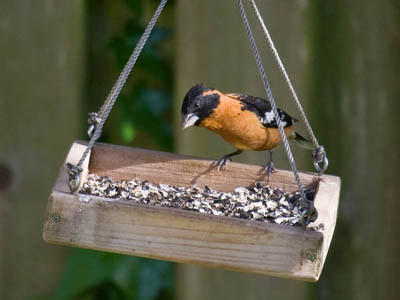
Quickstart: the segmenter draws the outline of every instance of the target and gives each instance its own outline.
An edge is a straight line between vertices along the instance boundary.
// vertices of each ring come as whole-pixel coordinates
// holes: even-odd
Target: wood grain
[[[339,192],[340,180],[331,176],[322,176],[320,181],[313,174],[300,174],[305,185],[318,185],[319,192],[316,197],[316,205],[321,212],[316,224],[325,223],[326,230],[319,232],[309,229],[297,228],[240,219],[207,215],[189,211],[145,205],[122,200],[113,200],[99,197],[68,193],[65,174],[66,170],[62,168],[59,178],[50,196],[43,236],[45,241],[54,243],[185,263],[191,263],[239,271],[312,281],[316,281],[320,274],[334,228]],[[193,180],[200,185],[206,184],[214,188],[229,191],[238,186],[249,185],[259,178],[260,167],[240,164],[229,164],[224,172],[218,172],[210,168],[210,161],[173,154],[111,145],[97,144],[92,151],[89,164],[89,172],[110,176],[114,179],[125,179],[136,177],[157,183],[161,182],[186,186],[192,184]],[[295,183],[290,172],[278,171],[271,180],[274,185],[295,188]],[[84,143],[78,142],[73,144],[67,159],[73,161],[84,151]],[[54,216],[59,215],[59,221]]]
[[[106,175],[117,180],[125,180],[136,177],[156,183],[169,183],[174,185],[189,186],[193,184],[200,186],[208,185],[209,187],[224,191],[233,191],[238,185],[245,186],[249,186],[258,181],[274,186],[282,187],[286,191],[293,191],[297,190],[297,186],[294,180],[293,173],[288,171],[279,170],[274,174],[268,182],[266,174],[261,166],[230,162],[219,173],[214,165],[215,161],[207,160],[185,155],[178,155],[171,153],[160,152],[156,151],[104,144],[96,144],[92,151],[93,151],[89,166],[90,172],[100,175]],[[316,187],[319,179],[313,174],[300,173],[300,178],[303,184],[308,187]]]
[[[51,298],[59,286],[69,252],[67,248],[55,247],[44,244],[40,237],[43,229],[43,220],[49,192],[59,172],[58,167],[64,159],[72,140],[81,133],[85,121],[81,110],[84,105],[84,88],[87,79],[86,62],[86,47],[89,43],[86,39],[87,12],[85,3],[79,0],[63,1],[50,1],[46,0],[24,1],[5,0],[0,2],[0,69],[0,165],[9,171],[8,178],[9,184],[0,190],[0,299],[40,299]],[[1,184],[6,182],[1,178]]]

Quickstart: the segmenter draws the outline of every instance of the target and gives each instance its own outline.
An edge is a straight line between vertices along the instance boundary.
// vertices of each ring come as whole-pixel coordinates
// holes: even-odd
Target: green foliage
[[[129,142],[133,141],[136,135],[136,131],[135,128],[131,122],[130,122],[125,121],[121,122],[121,132],[122,138],[125,143],[129,143]]]
[[[135,132],[145,132],[156,144],[160,149],[167,150],[172,150],[171,110],[172,104],[172,66],[171,59],[163,47],[166,41],[170,41],[171,33],[169,29],[158,25],[153,30],[135,66],[131,79],[124,89],[118,101],[118,108],[121,113],[121,133],[122,141],[128,143],[132,143],[136,136]],[[122,35],[113,38],[110,42],[110,47],[115,55],[119,69],[123,68],[145,29],[147,23],[142,21],[139,17],[144,11],[142,1],[125,0],[133,15],[128,21],[125,27]],[[155,4],[159,2],[154,1]]]
[[[55,295],[50,299],[59,300],[75,299],[90,300],[100,299],[145,300],[172,299],[174,282],[173,277],[173,264],[167,262],[137,258],[88,250],[74,250],[74,251],[67,263],[61,283],[60,287]]]

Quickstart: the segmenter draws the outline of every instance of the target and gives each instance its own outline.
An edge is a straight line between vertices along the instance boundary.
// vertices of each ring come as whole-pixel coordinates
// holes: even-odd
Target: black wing
[[[254,112],[259,118],[261,123],[266,127],[273,128],[277,128],[276,120],[270,102],[264,99],[252,96],[241,94],[235,93],[230,94],[226,95],[230,97],[239,100],[242,104],[242,110],[248,110]],[[278,108],[278,112],[283,126],[287,127],[291,126],[298,121],[282,110]]]

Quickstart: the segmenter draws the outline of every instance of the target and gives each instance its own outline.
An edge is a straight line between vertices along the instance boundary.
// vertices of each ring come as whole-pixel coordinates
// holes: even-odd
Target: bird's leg
[[[220,159],[217,162],[216,160],[216,165],[218,169],[219,172],[221,168],[221,167],[225,165],[228,161],[231,161],[231,157],[234,156],[241,154],[244,151],[240,150],[237,150],[237,151],[230,153],[224,156]]]
[[[267,176],[270,177],[272,173],[276,170],[274,166],[274,164],[272,158],[272,152],[273,154],[272,150],[269,150],[270,154],[270,159],[268,163],[267,164],[264,169],[267,172]]]

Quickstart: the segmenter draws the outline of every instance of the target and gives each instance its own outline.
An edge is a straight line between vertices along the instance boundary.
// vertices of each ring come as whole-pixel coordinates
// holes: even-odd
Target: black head
[[[211,115],[214,109],[218,106],[219,102],[219,96],[217,92],[213,93],[207,93],[216,89],[206,87],[206,86],[199,84],[191,88],[186,95],[183,102],[181,111],[182,123],[182,129],[186,128],[193,125],[198,125],[207,117]]]

